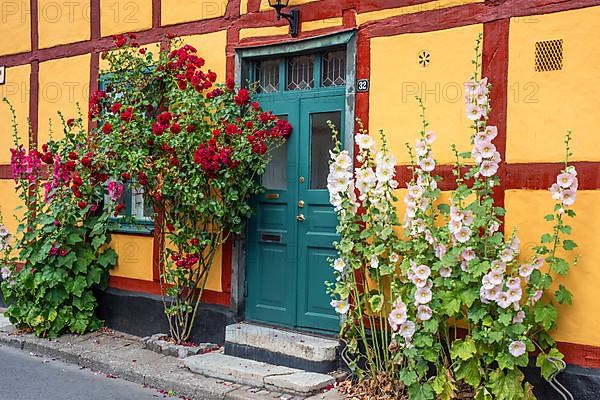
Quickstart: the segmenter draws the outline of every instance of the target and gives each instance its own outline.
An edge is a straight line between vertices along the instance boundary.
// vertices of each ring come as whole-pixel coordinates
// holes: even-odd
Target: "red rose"
[[[243,106],[248,104],[250,99],[248,90],[244,88],[243,88],[238,91],[238,92],[234,99],[234,102],[239,106]]]
[[[191,132],[195,131],[196,127],[193,125],[187,125],[186,127],[186,131],[187,133],[191,133]]]
[[[193,246],[198,246],[199,242],[198,238],[193,238],[192,240],[191,238],[190,245]]]
[[[81,164],[85,166],[86,167],[90,167],[92,163],[91,159],[88,157],[86,156],[81,159]]]
[[[217,74],[214,72],[209,70],[207,74],[208,79],[212,82],[216,82],[217,78]]]
[[[169,224],[166,225],[168,230],[170,231],[174,231],[175,229],[173,225],[169,223]]]
[[[141,48],[140,50],[139,48],[139,53],[143,55],[146,54],[146,50],[145,48]]]
[[[159,136],[163,134],[165,130],[166,129],[164,125],[161,125],[155,122],[152,125],[152,133],[155,135]]]
[[[235,87],[235,82],[232,78],[228,78],[226,81],[226,86],[228,90],[233,91]]]
[[[129,173],[125,172],[124,171],[121,175],[122,179],[125,181],[126,181],[130,180],[131,176]]]
[[[80,209],[85,209],[87,207],[87,203],[84,201],[82,200],[77,203],[77,204]]]
[[[258,102],[254,102],[253,101],[252,106],[255,111],[259,111],[260,110],[260,106]]]
[[[174,123],[170,128],[171,133],[176,134],[180,133],[181,131],[181,127],[178,123]]]
[[[239,133],[239,129],[236,125],[232,124],[228,124],[225,129],[225,133],[230,136],[231,135]]]
[[[164,112],[159,115],[158,114],[157,120],[159,124],[164,125],[169,125],[172,117],[171,113],[167,112]]]
[[[69,151],[68,158],[71,160],[77,160],[78,158],[78,157],[77,153],[76,153],[72,151],[70,153]]]
[[[253,129],[253,125],[254,126],[252,121],[247,121],[246,124],[245,123],[247,129]]]
[[[117,102],[111,106],[111,112],[115,114],[119,112],[121,108],[121,103]]]
[[[113,215],[116,217],[119,215],[120,211],[124,209],[125,208],[125,204],[123,203],[119,203],[115,208]]]
[[[179,161],[178,158],[173,156],[170,160],[172,165],[174,166],[178,166],[179,165]]]
[[[102,132],[106,134],[109,134],[112,130],[112,125],[109,123],[105,123],[102,128]]]
[[[120,119],[125,122],[130,122],[133,117],[133,111],[131,107],[128,107],[125,111],[121,113]]]
[[[78,176],[74,176],[73,179],[73,184],[79,186],[83,185],[83,180]]]
[[[138,175],[137,179],[139,184],[143,185],[147,185],[148,184],[148,180],[146,175],[144,173],[140,172]]]
[[[66,162],[65,165],[68,170],[73,171],[75,168],[75,163],[72,161],[70,160]]]

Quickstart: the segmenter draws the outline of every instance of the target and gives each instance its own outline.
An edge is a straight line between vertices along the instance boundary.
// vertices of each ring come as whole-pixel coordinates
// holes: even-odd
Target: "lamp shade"
[[[269,5],[274,8],[283,8],[288,6],[289,2],[289,0],[269,0]]]

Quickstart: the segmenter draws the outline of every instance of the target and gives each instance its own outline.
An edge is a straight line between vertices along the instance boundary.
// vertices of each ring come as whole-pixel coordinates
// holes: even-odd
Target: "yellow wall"
[[[30,0],[25,0],[18,1],[10,0],[0,0],[0,55],[12,54],[31,51],[30,26]]]
[[[7,98],[15,109],[20,137],[20,141],[26,147],[28,147],[28,128],[29,100],[30,64],[6,68],[6,83],[0,86],[0,100],[5,97]],[[12,128],[11,124],[12,118],[8,105],[5,102],[0,105],[0,136],[0,163],[10,163],[11,155],[9,149],[14,147],[12,133]]]
[[[300,5],[314,2],[319,0],[290,0],[289,3],[289,7],[292,7]],[[273,9],[269,6],[269,1],[267,0],[262,0],[260,6],[260,11],[264,11],[271,10]]]
[[[117,234],[113,234],[112,237],[111,247],[118,253],[117,267],[110,272],[111,275],[116,276],[151,281],[153,280],[153,237],[148,237],[133,235]]]
[[[579,191],[574,208],[578,216],[568,222],[573,228],[572,239],[580,246],[574,250],[573,255],[580,255],[579,263],[572,269],[567,277],[558,279],[557,283],[563,283],[573,294],[573,304],[569,306],[559,306],[559,328],[553,335],[557,340],[566,342],[600,346],[600,319],[594,317],[600,307],[600,298],[597,292],[597,288],[600,281],[600,270],[597,265],[600,257],[600,191]],[[508,190],[506,194],[505,203],[507,211],[506,222],[506,232],[511,232],[514,226],[518,227],[524,255],[531,254],[531,248],[538,243],[541,235],[551,230],[551,223],[544,221],[543,216],[551,212],[554,204],[548,191]]]
[[[357,17],[357,24],[361,25],[365,23],[401,15],[405,15],[434,10],[458,6],[466,4],[483,2],[485,0],[433,0],[428,2],[415,5],[401,7],[381,10],[367,12],[358,14]]]
[[[575,160],[600,161],[598,126],[600,128],[600,97],[597,92],[600,85],[600,27],[600,7],[591,7],[578,10],[532,17],[527,20],[517,18],[512,20],[510,25],[509,88],[507,134],[507,160],[511,162],[562,161],[564,156],[562,141],[567,130],[572,129],[574,134],[573,151]],[[535,72],[535,42],[556,39],[563,39],[564,62],[562,71]]]
[[[38,0],[38,13],[39,45],[40,48],[52,47],[57,45],[76,42],[90,39],[90,4],[89,0],[78,0],[62,2],[58,2],[53,0]]]
[[[242,40],[246,38],[253,37],[273,36],[278,35],[287,35],[289,32],[289,26],[280,26],[278,27],[269,27],[247,28],[241,29],[240,32],[239,39]]]
[[[15,209],[22,204],[15,190],[15,182],[11,179],[9,180],[0,180],[0,190],[2,194],[1,210],[4,224],[6,225],[12,235],[16,234],[18,223],[14,215],[16,212],[18,216],[22,216],[23,212],[21,209],[17,213]]]
[[[329,28],[343,25],[343,20],[341,16],[337,18],[332,18],[320,20],[313,21],[301,22],[300,30],[303,32],[321,29]]]
[[[77,103],[79,103],[83,116],[87,117],[89,93],[90,63],[90,54],[48,61],[39,64],[39,111],[38,115],[39,121],[38,141],[40,145],[47,142],[49,137],[49,119],[52,119],[53,137],[57,138],[63,135],[63,127],[56,112],[61,111],[66,119],[77,116]]]
[[[227,40],[227,32],[224,30],[206,34],[186,36],[182,38],[184,43],[189,44],[196,48],[199,56],[205,59],[205,65],[203,69],[206,71],[211,70],[217,74],[217,82],[225,82],[226,68],[226,56],[225,52]]]
[[[477,37],[482,31],[482,25],[473,25],[463,27],[426,33],[408,34],[389,37],[379,37],[371,40],[371,67],[370,110],[369,127],[372,135],[377,136],[380,129],[384,130],[392,150],[398,158],[400,163],[408,163],[409,159],[405,146],[406,141],[413,145],[421,128],[418,103],[414,96],[420,94],[426,103],[426,114],[430,124],[429,129],[437,132],[437,140],[433,146],[435,156],[440,163],[450,163],[454,161],[450,148],[451,144],[456,144],[464,151],[470,148],[471,123],[465,116],[464,93],[464,84],[473,73],[474,45]],[[425,49],[431,54],[430,66],[423,68],[418,62],[418,54]]]
[[[101,32],[102,36],[106,36],[114,34],[144,30],[152,27],[152,0],[101,0]]]
[[[161,17],[163,25],[169,25],[192,21],[210,19],[220,17],[224,15],[227,7],[227,0],[162,0],[161,5]]]

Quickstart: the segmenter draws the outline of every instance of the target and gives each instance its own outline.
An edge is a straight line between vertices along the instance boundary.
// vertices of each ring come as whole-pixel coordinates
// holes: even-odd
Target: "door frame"
[[[328,48],[337,47],[346,47],[346,78],[344,124],[344,149],[348,151],[353,159],[354,153],[355,109],[356,58],[357,54],[356,30],[352,29],[336,33],[297,41],[280,43],[266,46],[240,47],[235,49],[235,81],[238,86],[242,83],[243,70],[249,61],[259,58],[285,56],[314,51],[315,52],[322,51]],[[244,232],[234,238],[232,246],[231,269],[231,309],[241,318],[245,318],[245,292],[246,270],[247,239]]]

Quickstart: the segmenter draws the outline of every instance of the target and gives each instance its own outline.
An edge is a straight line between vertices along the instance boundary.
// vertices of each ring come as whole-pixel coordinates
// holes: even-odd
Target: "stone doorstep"
[[[194,372],[209,377],[233,381],[240,384],[276,391],[305,395],[313,394],[335,383],[335,379],[329,375],[303,371],[298,369],[272,365],[262,362],[240,358],[219,353],[209,353],[185,358],[184,365]]]
[[[267,350],[274,353],[278,353],[299,359],[304,359],[313,362],[334,362],[337,358],[337,350],[340,344],[337,340],[296,332],[247,323],[240,323],[227,326],[226,329],[225,341],[231,343],[238,345]]]

